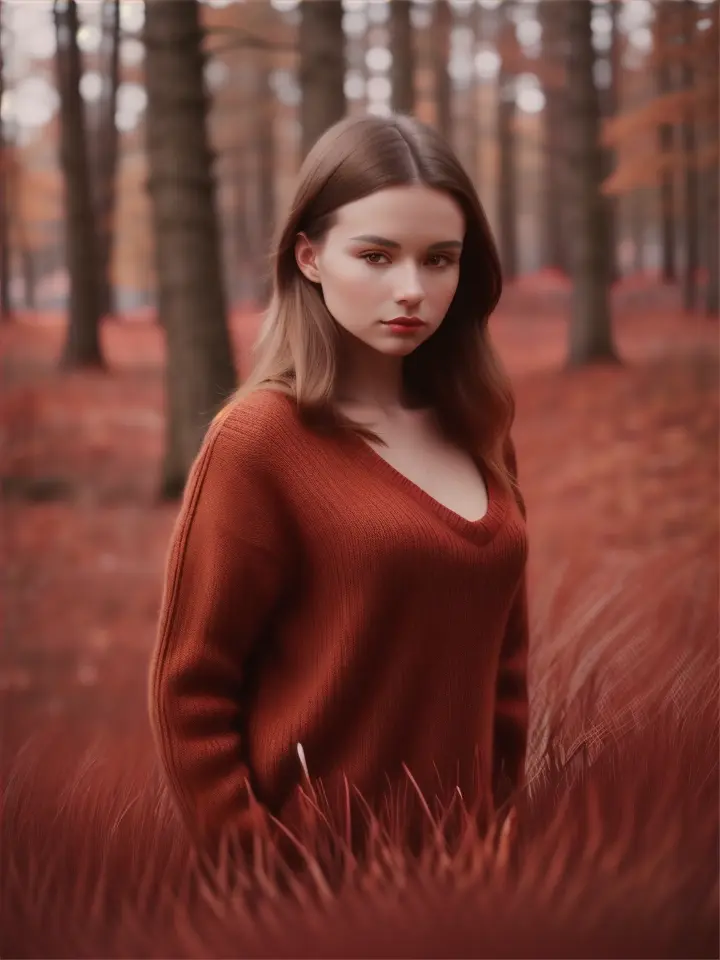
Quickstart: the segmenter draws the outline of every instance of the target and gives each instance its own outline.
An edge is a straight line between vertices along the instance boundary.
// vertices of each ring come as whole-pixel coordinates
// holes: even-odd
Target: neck
[[[337,402],[345,406],[370,408],[386,412],[392,412],[407,405],[403,384],[403,358],[383,355],[361,343],[352,344],[352,349],[344,352],[338,369]]]

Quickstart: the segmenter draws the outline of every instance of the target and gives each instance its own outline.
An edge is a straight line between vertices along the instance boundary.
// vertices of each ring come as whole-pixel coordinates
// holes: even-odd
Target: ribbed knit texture
[[[430,804],[434,797],[446,801],[458,787],[466,803],[492,803],[502,767],[507,787],[522,782],[527,730],[526,670],[528,637],[525,578],[526,542],[523,504],[485,471],[490,506],[484,519],[472,523],[447,509],[395,470],[361,438],[321,436],[301,423],[292,400],[266,389],[253,393],[210,429],[191,473],[171,542],[157,644],[151,668],[151,717],[162,761],[181,812],[192,832],[209,839],[228,827],[249,835],[266,809],[289,823],[297,785],[306,783],[300,753],[304,756],[312,782],[319,778],[330,803],[343,806],[347,782],[376,810],[396,785],[408,782],[405,766]]]

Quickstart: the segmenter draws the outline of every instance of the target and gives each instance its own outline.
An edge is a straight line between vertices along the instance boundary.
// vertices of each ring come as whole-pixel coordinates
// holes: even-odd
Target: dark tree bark
[[[166,447],[161,494],[171,498],[181,494],[191,465],[199,449],[211,418],[237,385],[228,328],[214,182],[207,127],[207,101],[203,73],[202,33],[197,0],[147,0],[145,21],[147,112],[146,124],[151,212],[155,239],[159,310],[166,338]]]
[[[669,170],[663,173],[660,188],[661,275],[664,282],[672,283],[677,280],[676,247],[675,178],[673,171]],[[672,92],[673,86],[672,67],[666,58],[660,61],[657,72],[657,84],[659,96],[663,96]],[[658,144],[661,154],[671,155],[674,145],[674,129],[672,124],[660,124],[658,131]],[[664,28],[668,12],[667,0],[659,0],[657,15],[657,34],[660,44],[664,44]]]
[[[412,26],[410,17],[411,7],[411,0],[390,0],[390,47],[392,58],[390,76],[392,92],[391,97],[392,110],[397,113],[411,115],[415,107],[414,67],[415,63]]]
[[[608,259],[607,220],[601,188],[603,177],[603,159],[600,141],[600,109],[598,92],[594,80],[595,53],[593,48],[591,22],[592,0],[574,0],[568,6],[566,15],[567,33],[566,57],[567,77],[567,128],[568,162],[567,181],[570,260],[572,282],[570,337],[568,362],[572,366],[618,359],[612,337],[609,289],[610,275]]]
[[[0,320],[11,320],[12,310],[10,291],[11,277],[10,238],[9,179],[9,146],[6,141],[5,125],[0,115]],[[4,63],[1,43],[0,45],[0,102],[2,102],[4,90]],[[0,0],[0,19],[2,16],[2,0]]]
[[[698,183],[697,166],[697,142],[696,119],[691,107],[681,126],[681,141],[685,170],[683,231],[684,235],[685,257],[682,279],[683,304],[686,311],[696,310],[698,303],[698,272],[700,264]],[[692,45],[696,14],[694,0],[682,0],[684,42],[688,45]],[[689,90],[693,89],[695,72],[689,58],[684,58],[682,64],[682,88]]]
[[[256,71],[257,92],[256,121],[257,127],[255,140],[256,160],[257,205],[256,216],[257,221],[255,258],[258,268],[258,293],[261,301],[266,302],[270,296],[272,281],[272,272],[269,259],[275,222],[275,181],[276,159],[274,132],[274,103],[270,81],[270,66],[267,53],[262,51],[257,54],[258,60]]]
[[[637,274],[643,273],[646,268],[646,196],[642,187],[637,187],[629,197],[629,224],[634,253],[633,272]]]
[[[720,150],[720,124],[718,120],[718,92],[720,88],[720,63],[717,57],[704,57],[701,66],[702,76],[698,78],[700,83],[710,85],[715,92],[711,105],[704,108],[701,116],[702,122],[704,152],[712,153],[708,164],[701,172],[704,188],[704,194],[701,207],[703,216],[703,261],[707,278],[705,290],[705,311],[708,316],[715,317],[720,313],[720,158],[718,154]],[[716,7],[713,13],[716,31],[720,12]]]
[[[564,119],[564,89],[552,79],[545,87],[546,106],[544,113],[543,217],[544,227],[544,267],[568,272],[563,182],[566,159],[564,141],[565,124]],[[563,15],[566,5],[562,0],[541,0],[540,12],[543,28],[543,48],[548,64],[562,62],[565,37]]]
[[[452,90],[448,68],[450,53],[450,41],[452,26],[452,11],[447,0],[434,0],[433,15],[432,65],[434,80],[436,111],[436,124],[439,131],[448,141],[452,143],[453,133],[452,102]]]
[[[99,269],[100,273],[100,306],[102,315],[114,314],[113,289],[111,269],[118,156],[118,133],[116,121],[117,96],[120,79],[120,0],[103,0],[102,14],[103,48],[106,55],[103,67],[103,92],[100,104],[96,159],[94,175],[96,216],[97,220]]]
[[[610,71],[610,81],[601,99],[601,116],[607,118],[614,117],[618,111],[620,76],[621,70],[618,20],[620,0],[607,0],[607,10],[611,20],[611,38],[608,59]],[[606,220],[606,236],[608,247],[608,262],[611,282],[619,278],[617,231],[618,199],[614,196],[603,195]],[[615,161],[613,148],[603,149],[603,176],[608,177],[612,172]]]
[[[8,320],[12,318],[11,288],[10,224],[10,219],[7,198],[7,178],[5,170],[6,151],[4,145],[0,150],[0,320]]]
[[[505,53],[513,42],[514,28],[510,19],[511,0],[505,0],[501,12],[503,19],[500,28],[501,52],[502,59],[498,82],[498,113],[497,124],[499,168],[498,173],[498,242],[504,278],[508,281],[513,281],[517,275],[517,162],[514,131],[516,110],[515,99],[515,80],[512,71],[507,69]]]
[[[705,254],[707,273],[707,284],[705,294],[705,311],[710,316],[717,316],[720,312],[720,165],[717,161],[704,173],[707,179],[706,202],[706,231]]]
[[[301,15],[299,33],[300,59],[299,75],[302,97],[300,109],[301,129],[301,151],[304,158],[318,138],[331,126],[343,118],[346,110],[346,102],[344,90],[345,68],[345,43],[342,21],[343,14],[341,0],[312,0],[300,4]]]
[[[231,229],[234,247],[234,269],[231,273],[235,283],[233,295],[243,301],[253,299],[257,296],[257,286],[253,268],[253,245],[251,233],[250,214],[248,200],[250,192],[248,185],[252,180],[253,171],[250,165],[251,158],[246,149],[235,151],[232,167],[233,192]]]
[[[481,193],[483,156],[483,150],[479,103],[479,81],[473,64],[472,74],[466,94],[466,108],[463,119],[463,124],[466,129],[465,144],[465,150],[467,161],[467,167],[477,191]],[[469,26],[472,31],[472,56],[474,57],[486,29],[486,10],[476,3],[473,7],[469,19]]]
[[[20,253],[21,265],[24,288],[24,305],[27,310],[35,310],[36,306],[36,277],[35,258],[32,249],[26,244]]]
[[[99,337],[100,301],[98,246],[91,183],[85,111],[79,87],[82,70],[81,57],[77,41],[78,15],[75,0],[54,0],[54,16],[57,38],[56,64],[58,89],[60,98],[60,157],[65,186],[66,217],[66,254],[70,288],[67,333],[61,362],[64,367],[72,368],[104,366]]]

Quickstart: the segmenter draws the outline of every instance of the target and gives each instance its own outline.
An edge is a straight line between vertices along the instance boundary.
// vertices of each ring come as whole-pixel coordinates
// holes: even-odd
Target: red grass
[[[6,789],[2,873],[2,955],[18,957],[380,956],[717,957],[718,821],[717,651],[709,613],[715,588],[703,567],[689,564],[679,574],[658,563],[653,571],[660,591],[707,611],[690,622],[679,614],[659,630],[656,610],[639,614],[637,587],[643,580],[636,570],[618,596],[588,593],[550,637],[536,625],[537,648],[532,670],[543,678],[532,703],[535,725],[528,790],[519,799],[517,862],[502,862],[491,839],[483,841],[471,831],[454,847],[429,839],[417,861],[394,838],[378,834],[366,865],[329,858],[323,824],[311,820],[301,839],[312,867],[288,879],[269,847],[246,875],[225,865],[207,886],[173,814],[154,769],[130,763],[132,744],[98,739],[70,771],[52,736],[40,738],[17,757]],[[538,717],[547,716],[549,738],[538,734]],[[615,629],[607,630],[615,611],[622,614]]]

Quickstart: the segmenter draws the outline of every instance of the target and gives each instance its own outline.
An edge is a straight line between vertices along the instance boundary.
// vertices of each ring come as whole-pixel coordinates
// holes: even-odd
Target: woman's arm
[[[226,829],[244,838],[264,825],[265,811],[254,799],[243,734],[242,704],[248,656],[255,648],[281,594],[286,543],[281,532],[279,511],[270,486],[257,429],[243,428],[241,417],[231,414],[223,424],[212,426],[192,469],[170,546],[157,642],[150,671],[150,712],[155,739],[174,798],[187,825],[202,845],[214,849]]]
[[[493,787],[497,806],[501,806],[515,790],[524,784],[528,723],[528,700],[527,677],[529,635],[526,573],[524,569],[512,604],[501,650],[496,690],[496,701],[494,731]],[[514,446],[509,439],[506,450],[506,463],[513,480],[517,481],[517,464]],[[516,497],[523,520],[526,516],[524,501],[518,491]]]
[[[528,627],[526,579],[523,575],[512,606],[501,651],[497,684],[494,729],[494,760],[493,781],[496,806],[501,806],[513,792],[523,785],[528,726],[527,662],[528,658]]]

